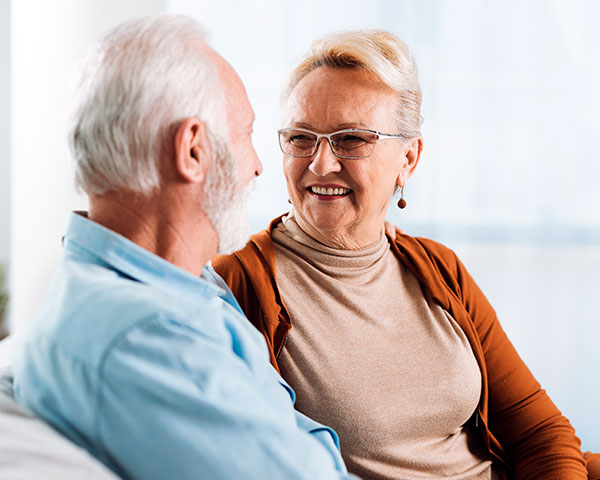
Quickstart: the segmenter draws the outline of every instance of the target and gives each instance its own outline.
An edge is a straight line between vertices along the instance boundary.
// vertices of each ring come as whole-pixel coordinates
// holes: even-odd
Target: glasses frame
[[[363,132],[378,135],[376,140],[397,139],[407,139],[406,135],[396,134],[390,134],[368,129],[358,129],[356,128],[344,129],[327,134],[320,134],[305,128],[295,127],[286,127],[277,130],[278,136],[278,143],[283,154],[295,157],[311,157],[317,153],[322,138],[327,139],[332,152],[337,158],[346,159],[361,159],[368,158],[373,152],[375,148],[375,143],[371,152],[365,156],[348,156],[337,154],[333,146],[331,137],[340,133]],[[284,152],[281,142],[281,134],[291,130],[313,134],[317,137],[313,151],[309,154],[293,154]]]

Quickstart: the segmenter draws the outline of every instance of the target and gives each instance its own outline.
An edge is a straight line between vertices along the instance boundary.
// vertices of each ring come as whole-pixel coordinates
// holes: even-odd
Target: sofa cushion
[[[16,480],[29,480],[37,478],[68,480],[74,479],[113,480],[119,478],[85,450],[79,447],[41,420],[32,415],[15,402],[12,393],[12,376],[9,367],[0,368],[0,467],[1,477]]]

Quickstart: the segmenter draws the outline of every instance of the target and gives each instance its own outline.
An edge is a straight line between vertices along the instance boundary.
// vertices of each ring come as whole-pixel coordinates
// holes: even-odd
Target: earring
[[[397,204],[400,209],[404,209],[405,208],[407,203],[405,199],[404,198],[404,186],[402,186],[400,192],[401,190],[401,196]]]

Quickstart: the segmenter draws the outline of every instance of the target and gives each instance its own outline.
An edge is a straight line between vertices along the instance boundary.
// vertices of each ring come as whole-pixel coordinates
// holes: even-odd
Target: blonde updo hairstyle
[[[383,30],[356,30],[332,33],[314,41],[308,53],[298,66],[293,70],[286,83],[281,98],[284,110],[291,92],[302,79],[312,71],[320,67],[355,69],[364,69],[374,74],[378,79],[396,92],[397,104],[395,115],[398,127],[397,133],[409,138],[421,137],[420,127],[422,123],[421,110],[421,89],[419,83],[416,62],[407,45],[391,33]]]

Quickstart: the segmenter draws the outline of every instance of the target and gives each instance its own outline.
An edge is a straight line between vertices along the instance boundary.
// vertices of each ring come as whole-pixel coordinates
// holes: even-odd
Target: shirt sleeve
[[[299,428],[309,433],[323,445],[329,452],[335,463],[336,469],[341,472],[345,471],[345,466],[341,457],[340,453],[339,439],[335,431],[318,423],[301,413],[302,412],[295,411],[296,418]]]
[[[166,319],[153,318],[129,331],[113,345],[101,367],[95,430],[104,455],[122,476],[147,480],[171,478],[250,479],[280,478],[291,479],[330,479],[349,478],[338,451],[334,437],[318,425],[295,412],[290,395],[277,381],[265,356],[259,359],[247,358],[239,354],[239,339],[210,338],[186,324]]]

